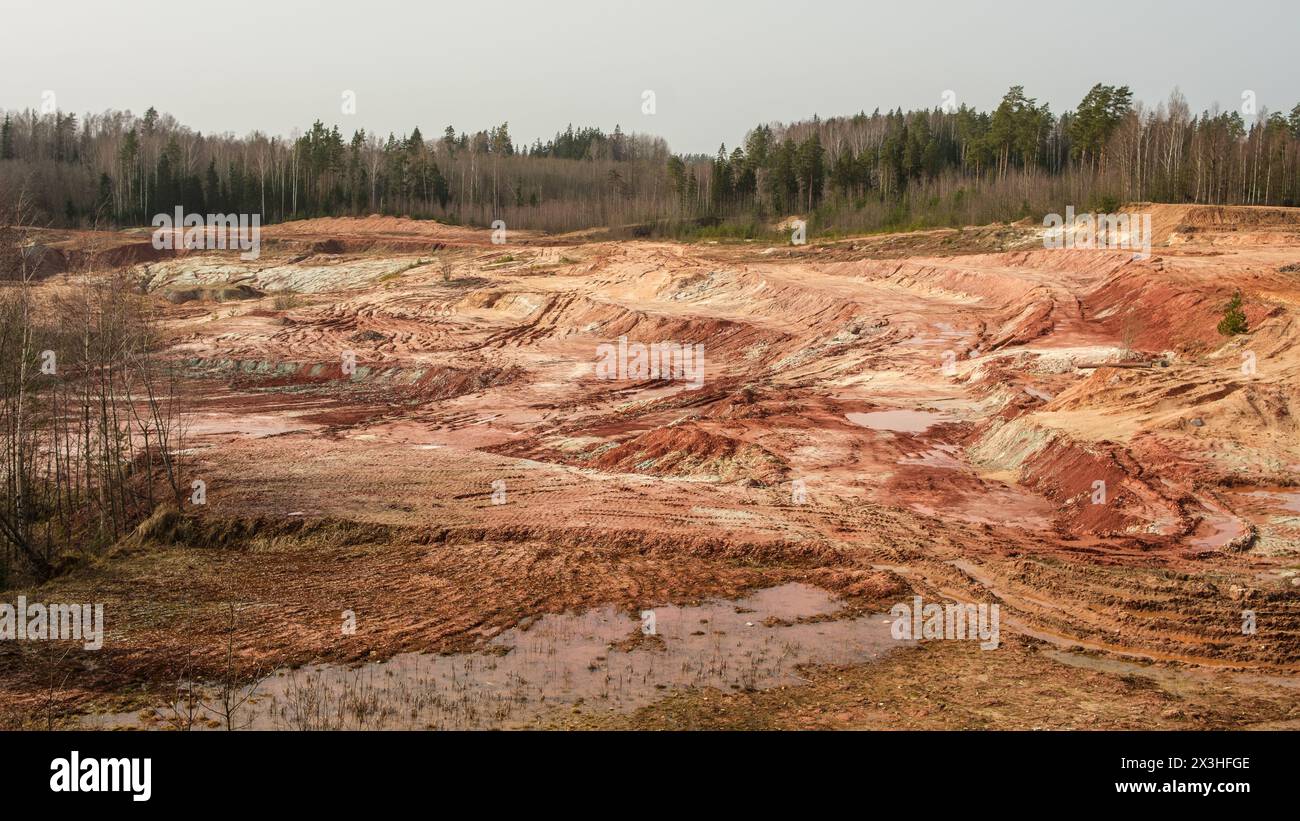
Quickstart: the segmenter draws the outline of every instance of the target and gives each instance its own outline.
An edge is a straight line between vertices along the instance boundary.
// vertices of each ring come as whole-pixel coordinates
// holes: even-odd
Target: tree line
[[[1288,112],[1191,111],[1178,91],[1153,108],[1134,101],[1129,87],[1097,84],[1071,110],[1058,115],[1014,85],[991,112],[960,106],[759,125],[712,157],[674,155],[660,138],[571,125],[550,140],[516,145],[507,123],[469,134],[447,125],[439,137],[427,138],[418,127],[401,136],[357,130],[349,137],[319,121],[291,137],[203,135],[150,108],[142,117],[115,111],[81,117],[61,112],[8,112],[0,129],[0,190],[24,191],[47,224],[71,226],[141,225],[179,205],[192,212],[261,213],[264,222],[321,216],[381,213],[484,226],[499,218],[516,227],[554,231],[646,224],[758,226],[791,213],[806,214],[816,229],[837,230],[972,224],[1062,210],[1067,203],[1084,209],[1128,201],[1300,205],[1300,104]]]
[[[1134,102],[1129,87],[1098,84],[1071,110],[1058,116],[1014,85],[990,113],[962,105],[949,110],[893,111],[756,127],[729,154],[724,144],[697,181],[670,160],[668,173],[685,211],[698,214],[775,216],[802,212],[823,229],[975,224],[1062,211],[1066,204],[1109,211],[1128,201],[1300,206],[1300,104],[1287,113],[1262,111],[1250,118],[1235,110],[1191,113],[1180,92],[1152,109]]]
[[[177,205],[196,213],[261,213],[264,223],[309,217],[379,213],[484,225],[503,217],[513,226],[564,230],[638,219],[658,213],[657,193],[668,148],[660,138],[568,126],[551,140],[518,147],[510,135],[508,123],[468,135],[448,125],[439,138],[427,139],[418,127],[407,134],[382,136],[361,129],[346,138],[339,127],[316,122],[303,133],[284,138],[256,132],[243,137],[197,133],[151,107],[142,117],[116,111],[79,117],[66,113],[7,112],[0,127],[0,192],[24,192],[42,223],[65,227],[147,225],[155,214],[173,211]]]

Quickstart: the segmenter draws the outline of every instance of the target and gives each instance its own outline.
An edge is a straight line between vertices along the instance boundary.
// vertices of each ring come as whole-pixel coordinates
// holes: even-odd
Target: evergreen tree
[[[15,159],[13,136],[13,129],[11,115],[6,113],[2,126],[0,126],[0,160]]]
[[[686,167],[682,159],[676,155],[672,155],[667,159],[666,172],[671,190],[678,196],[680,202],[684,204],[686,191]]]
[[[784,214],[798,207],[799,178],[795,166],[795,145],[792,139],[788,137],[769,150],[769,162],[764,180],[765,194],[774,211],[779,214]]]
[[[222,197],[219,175],[216,168],[215,159],[210,159],[206,174],[205,201],[214,209],[219,209],[221,213],[227,213],[226,204]]]
[[[710,173],[710,201],[713,208],[717,211],[724,209],[731,201],[733,196],[731,170],[724,144],[720,146],[717,157],[712,161]]]
[[[797,150],[795,161],[798,186],[807,209],[811,211],[820,200],[824,179],[824,151],[818,133],[814,132],[800,144]]]
[[[99,181],[98,190],[95,209],[97,218],[102,217],[112,218],[115,216],[113,212],[113,192],[112,181],[107,173],[101,173]]]
[[[1248,325],[1246,317],[1241,308],[1242,302],[1241,292],[1237,290],[1225,308],[1223,317],[1216,328],[1220,334],[1226,336],[1231,336],[1248,332]]]
[[[1096,84],[1081,101],[1071,121],[1070,132],[1073,155],[1086,161],[1091,157],[1095,162],[1104,158],[1106,145],[1117,126],[1131,109],[1132,94],[1127,86],[1116,87]]]

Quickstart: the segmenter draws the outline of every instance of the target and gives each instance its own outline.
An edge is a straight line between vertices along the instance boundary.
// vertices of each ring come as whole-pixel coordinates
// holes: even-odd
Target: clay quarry
[[[490,231],[394,217],[312,219],[264,226],[257,260],[229,251],[155,251],[147,230],[46,232],[43,290],[120,269],[161,311],[165,357],[182,377],[184,478],[205,493],[159,510],[114,547],[41,585],[6,594],[105,605],[104,648],[94,653],[7,642],[0,670],[0,720],[11,727],[264,728],[1297,728],[1300,714],[1300,209],[1129,204],[1152,217],[1152,253],[1047,247],[1034,221],[831,240],[676,242],[511,231],[500,245]],[[999,644],[895,637],[890,609],[915,600],[999,605]],[[1228,337],[1215,330],[1236,290],[1250,330]],[[193,706],[217,701],[236,695],[233,721]],[[699,383],[669,365],[699,350]],[[672,344],[660,369],[637,357],[656,343]]]

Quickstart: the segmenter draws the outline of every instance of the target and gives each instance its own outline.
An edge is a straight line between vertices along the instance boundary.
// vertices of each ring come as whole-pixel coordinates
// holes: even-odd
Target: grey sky
[[[1300,15],[1296,0],[1131,0],[1119,3],[980,2],[976,0],[892,0],[888,2],[584,2],[433,2],[378,0],[233,0],[203,3],[93,0],[5,0],[0,55],[0,108],[39,108],[43,90],[54,90],[60,108],[78,113],[115,108],[141,113],[151,104],[198,130],[289,134],[319,118],[349,134],[357,127],[402,134],[417,124],[430,137],[450,123],[467,132],[508,121],[516,143],[548,138],[569,123],[659,134],[677,151],[714,152],[723,140],[730,147],[758,122],[938,105],[944,89],[953,89],[959,101],[990,109],[1012,83],[1059,112],[1073,107],[1093,83],[1129,84],[1138,99],[1154,105],[1178,85],[1195,112],[1213,105],[1238,107],[1244,89],[1255,91],[1259,106],[1286,111],[1300,101],[1300,64],[1294,50]],[[357,114],[339,113],[344,89],[356,91]],[[641,114],[642,91],[656,92],[656,114]]]

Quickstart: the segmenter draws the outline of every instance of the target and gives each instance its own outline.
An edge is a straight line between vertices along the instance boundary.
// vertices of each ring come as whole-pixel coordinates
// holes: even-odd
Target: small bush
[[[276,293],[273,300],[273,308],[278,311],[288,310],[297,307],[302,303],[296,291],[290,290],[283,290]]]
[[[1241,308],[1242,300],[1241,292],[1237,290],[1225,308],[1224,315],[1217,327],[1218,332],[1225,336],[1232,336],[1249,332],[1246,316]]]

